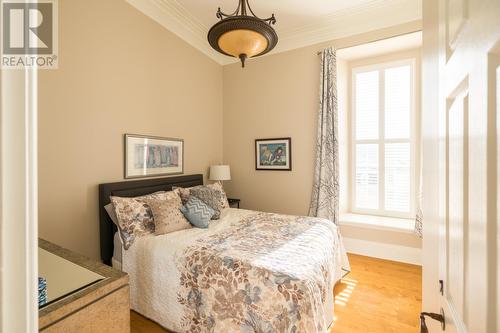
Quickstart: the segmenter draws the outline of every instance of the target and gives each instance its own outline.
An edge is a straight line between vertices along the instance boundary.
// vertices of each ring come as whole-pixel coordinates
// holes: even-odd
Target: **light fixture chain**
[[[247,14],[246,6],[248,2],[246,1],[248,0],[240,0],[241,8],[242,8],[241,13],[242,16],[246,16]]]
[[[261,19],[263,18],[258,17],[252,9],[249,3],[249,0],[242,0],[245,1],[248,8],[252,15],[257,18],[270,24],[275,24],[276,22],[276,20],[274,14],[272,14],[272,16],[266,19]]]
[[[236,9],[233,13],[227,14],[223,12],[222,11],[220,7],[218,7],[218,10],[215,16],[221,20],[222,20],[226,18],[237,16],[247,16],[247,8],[254,17],[268,23],[268,24],[272,25],[276,24],[276,19],[274,14],[270,17],[266,19],[263,19],[257,16],[251,7],[249,3],[249,0],[239,0],[238,5]],[[240,13],[241,10],[241,15]]]
[[[241,1],[245,1],[244,0],[240,0],[238,4],[238,6],[235,11],[229,14],[222,12],[220,7],[218,7],[218,10],[216,14],[216,17],[222,20],[225,18],[234,16],[238,15],[241,7]]]

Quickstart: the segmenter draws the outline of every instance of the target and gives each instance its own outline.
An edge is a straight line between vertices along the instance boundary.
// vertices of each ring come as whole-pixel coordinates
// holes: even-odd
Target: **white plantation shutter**
[[[379,177],[378,144],[356,144],[356,168],[355,183],[357,196],[356,197],[356,206],[360,208],[377,209],[379,208],[379,200],[378,196],[379,190]]]
[[[410,212],[410,187],[411,183],[410,154],[410,143],[386,143],[385,148],[385,210],[401,212]]]
[[[385,71],[385,138],[390,139],[410,138],[410,121],[411,99],[411,66],[404,66],[387,69]]]
[[[375,66],[365,70],[361,69],[354,69],[353,100],[353,161],[352,180],[353,190],[352,211],[357,212],[391,216],[408,217],[413,213],[414,184],[412,170],[414,147],[412,132],[413,88],[413,62],[409,61],[398,65],[390,64]]]
[[[356,75],[356,114],[357,112],[356,121],[356,139],[360,140],[367,139],[377,139],[379,134],[379,128],[378,124],[379,118],[379,71],[373,71],[369,72],[360,73]]]

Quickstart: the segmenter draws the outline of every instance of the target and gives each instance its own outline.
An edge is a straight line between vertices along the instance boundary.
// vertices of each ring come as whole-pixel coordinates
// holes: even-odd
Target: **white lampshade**
[[[215,165],[210,167],[210,171],[209,180],[218,181],[230,180],[231,179],[230,172],[230,166],[228,165]]]

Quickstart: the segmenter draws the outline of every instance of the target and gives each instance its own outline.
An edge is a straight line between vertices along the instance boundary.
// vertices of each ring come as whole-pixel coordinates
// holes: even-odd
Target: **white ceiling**
[[[282,52],[288,50],[331,40],[416,20],[421,19],[422,13],[421,8],[423,0],[273,0],[250,0],[250,4],[255,13],[262,18],[268,18],[273,12],[277,20],[275,27],[279,36],[279,44],[272,53]],[[215,14],[219,6],[223,12],[230,13],[236,9],[238,0],[126,0],[132,5],[221,64],[228,64],[237,60],[219,54],[211,49],[206,38],[209,28],[218,21]]]
[[[250,5],[254,11],[259,17],[264,18],[270,17],[273,12],[278,21],[275,27],[279,31],[284,31],[309,24],[319,19],[325,15],[341,10],[371,3],[374,0],[277,0],[271,1],[267,0],[249,0]],[[177,2],[197,18],[207,27],[209,27],[218,21],[215,14],[219,6],[224,13],[231,13],[236,9],[238,0],[210,0],[206,1],[194,0],[178,0]]]

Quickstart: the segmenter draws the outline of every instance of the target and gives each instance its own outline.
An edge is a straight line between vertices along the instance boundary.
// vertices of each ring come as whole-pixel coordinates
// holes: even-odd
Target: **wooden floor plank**
[[[349,254],[352,272],[336,286],[334,292],[336,297],[334,325],[330,328],[330,333],[419,333],[419,323],[418,318],[421,311],[421,277],[422,271],[420,266],[411,265],[356,255]],[[131,316],[131,333],[170,333],[151,321],[132,311]]]

